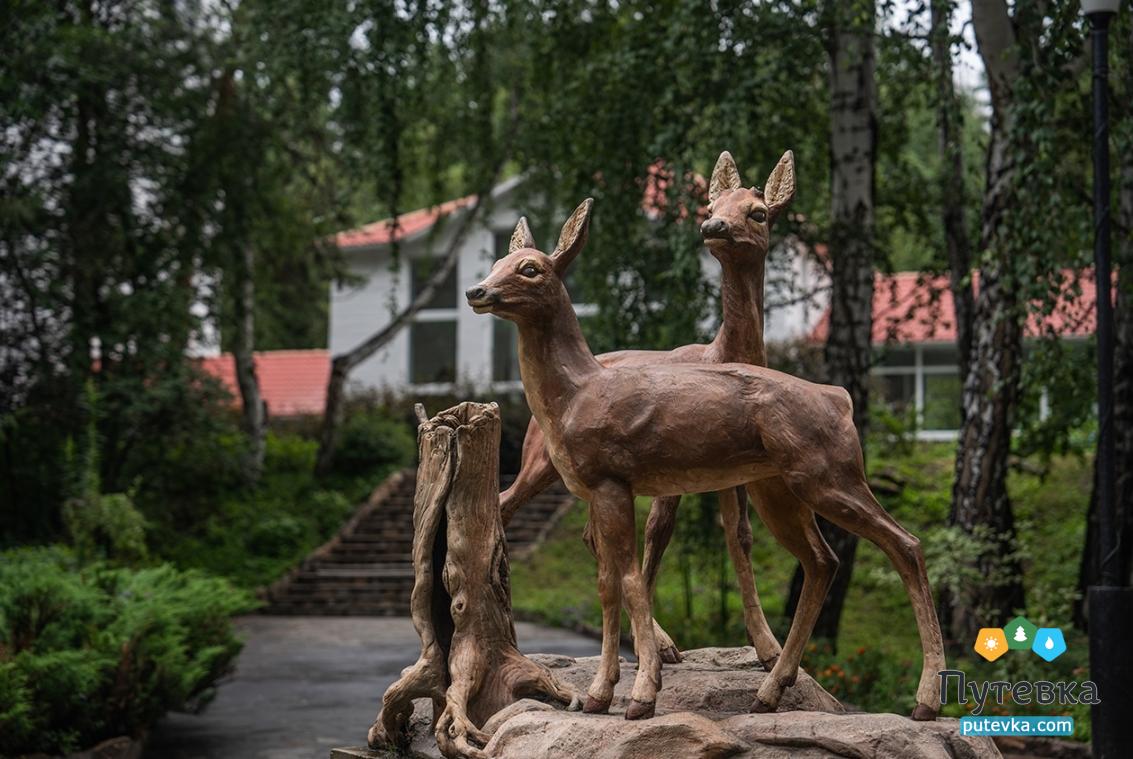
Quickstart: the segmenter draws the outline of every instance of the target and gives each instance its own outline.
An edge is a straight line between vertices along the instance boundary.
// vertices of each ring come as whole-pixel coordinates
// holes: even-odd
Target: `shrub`
[[[64,505],[63,512],[64,523],[77,553],[82,560],[106,559],[129,564],[146,558],[147,553],[145,528],[145,519],[134,506],[132,496],[124,493],[110,494],[100,494],[92,492],[82,497],[69,499]]]
[[[334,471],[338,474],[352,476],[366,473],[391,465],[403,465],[413,460],[416,452],[416,440],[406,425],[377,410],[368,410],[352,414],[343,424],[335,456]]]
[[[223,581],[193,571],[182,572],[165,565],[136,571],[97,564],[81,568],[69,553],[59,548],[20,549],[0,554],[0,754],[67,753],[117,735],[137,735],[171,709],[193,707],[207,702],[216,680],[229,671],[241,646],[233,634],[229,616],[252,608],[251,598]]]

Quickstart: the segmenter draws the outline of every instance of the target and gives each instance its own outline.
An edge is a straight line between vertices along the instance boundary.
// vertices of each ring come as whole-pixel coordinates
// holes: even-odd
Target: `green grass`
[[[1018,527],[1028,605],[1024,612],[1035,624],[1062,627],[1068,636],[1069,651],[1052,665],[1032,656],[1008,654],[993,665],[973,656],[952,662],[976,677],[994,679],[1081,679],[1087,648],[1085,637],[1069,628],[1090,488],[1091,464],[1076,458],[1055,459],[1045,476],[1015,472],[1009,481]],[[904,711],[909,708],[920,664],[920,646],[912,610],[896,572],[878,548],[864,541],[859,546],[835,655],[820,640],[811,644],[804,664],[838,695],[866,709]],[[746,643],[740,599],[710,502],[700,507],[695,499],[686,499],[677,531],[663,563],[655,603],[655,616],[683,648]],[[594,561],[580,539],[586,520],[586,507],[578,502],[535,555],[513,566],[513,604],[517,613],[554,624],[600,626]],[[952,444],[912,445],[871,455],[871,477],[888,477],[904,483],[899,493],[878,496],[897,520],[922,539],[931,572],[949,550],[946,527],[951,495],[954,448]],[[795,561],[753,517],[753,562],[763,607],[781,642],[789,624],[782,614]],[[648,510],[648,499],[637,500],[639,540]],[[988,620],[987,626],[999,626],[1007,620]]]

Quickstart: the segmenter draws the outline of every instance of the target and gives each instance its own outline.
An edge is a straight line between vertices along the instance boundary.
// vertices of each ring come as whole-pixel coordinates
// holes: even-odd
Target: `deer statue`
[[[627,367],[666,363],[745,363],[764,367],[767,362],[763,336],[764,271],[769,245],[769,229],[793,198],[795,191],[794,155],[788,149],[768,177],[764,190],[742,188],[740,174],[729,151],[721,152],[709,184],[709,217],[701,227],[707,249],[721,264],[722,323],[714,339],[708,344],[686,345],[669,351],[624,350],[595,357],[605,367]],[[750,562],[752,538],[744,494],[733,487],[718,494],[727,547],[736,572],[743,601],[745,625],[760,662],[770,671],[782,650],[765,619]],[[501,494],[501,509],[505,526],[517,510],[560,477],[549,455],[537,419],[531,419],[524,442],[521,469],[512,486]],[[668,495],[654,498],[646,525],[643,569],[648,595],[653,598],[662,555],[671,538],[680,497]],[[679,650],[657,622],[653,624],[663,662],[680,662]],[[592,535],[588,524],[585,540],[593,553]]]
[[[652,622],[652,602],[636,556],[634,495],[665,496],[725,490],[744,485],[758,507],[776,512],[767,524],[776,538],[800,558],[805,571],[803,592],[781,655],[757,691],[751,711],[775,711],[785,688],[794,683],[800,661],[834,572],[830,554],[815,525],[815,513],[879,546],[896,568],[910,596],[922,645],[923,665],[912,718],[933,720],[937,713],[936,675],[944,666],[943,644],[919,541],[894,521],[875,499],[867,483],[849,396],[843,389],[811,383],[773,370],[744,364],[658,364],[606,368],[591,354],[562,280],[569,265],[586,243],[592,200],[587,199],[569,217],[550,256],[537,249],[524,220],[517,226],[508,255],[496,262],[486,279],[466,291],[467,301],[477,313],[491,313],[518,324],[521,379],[551,460],[571,493],[589,504],[598,564],[598,588],[602,609],[602,655],[583,710],[594,714],[608,711],[619,674],[618,649],[622,601],[629,612],[639,666],[625,718],[638,719],[652,717],[662,669]],[[792,499],[767,501],[758,484],[773,480]],[[766,201],[751,197],[749,215],[770,217]]]

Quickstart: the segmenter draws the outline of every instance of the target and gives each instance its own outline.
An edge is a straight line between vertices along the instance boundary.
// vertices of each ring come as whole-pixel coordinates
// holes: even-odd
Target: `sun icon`
[[[986,660],[993,661],[1003,655],[1008,649],[1008,643],[1002,628],[984,628],[979,631],[973,650]]]

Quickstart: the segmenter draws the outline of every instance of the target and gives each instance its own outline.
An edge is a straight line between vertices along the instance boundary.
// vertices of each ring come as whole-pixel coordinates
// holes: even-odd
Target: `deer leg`
[[[658,523],[654,519],[658,502],[662,500],[672,500],[673,504],[669,511],[668,523],[665,527],[663,516],[659,529],[668,530],[660,536],[663,541],[659,551],[664,551],[664,545],[668,543],[673,531],[674,520],[672,514],[679,503],[679,497],[668,499],[655,499],[646,528],[646,544],[645,553],[647,565],[650,560],[649,525],[657,527]],[[678,649],[670,637],[657,622],[653,620],[654,635],[657,641],[659,655],[664,663],[676,664],[682,660]],[[597,557],[597,548],[593,522],[588,520],[583,532],[583,540],[592,556]],[[646,577],[647,591],[651,600],[653,600],[659,554],[653,560],[653,583]]]
[[[752,705],[752,712],[769,712],[777,709],[784,689],[795,682],[805,646],[809,640],[825,597],[837,571],[838,559],[821,534],[810,507],[785,488],[781,481],[770,480],[754,486],[748,485],[748,491],[759,515],[772,534],[803,566],[804,580],[799,603],[780,657],[758,690]]]
[[[750,521],[746,519],[746,501],[741,505],[741,494],[735,487],[718,493],[727,547],[737,578],[744,604],[743,612],[746,629],[758,656],[765,669],[770,671],[781,654],[781,647],[771,631],[764,614],[758,594],[751,559],[751,540]],[[747,530],[742,527],[746,522]]]
[[[602,608],[602,636],[601,657],[597,672],[588,691],[583,709],[584,713],[606,713],[613,698],[614,687],[620,678],[619,646],[620,640],[621,585],[616,566],[609,556],[611,552],[600,545],[594,545],[592,537],[588,542],[597,560],[597,580],[599,597]],[[587,534],[593,536],[594,506],[592,502]]]
[[[629,612],[638,664],[638,668],[625,718],[631,720],[651,717],[654,712],[656,695],[661,683],[661,662],[658,652],[652,623],[651,600],[637,560],[633,494],[629,487],[609,481],[593,491],[591,519],[598,550],[600,572],[609,571],[620,583],[622,598]],[[603,659],[608,644],[604,628]]]
[[[677,511],[680,501],[679,495],[653,498],[645,529],[645,539],[643,557],[643,573],[650,601],[654,598],[661,558],[670,541],[674,531]],[[660,657],[664,663],[675,664],[683,660],[675,642],[654,619],[653,626]]]
[[[914,720],[934,720],[939,712],[937,684],[938,672],[946,667],[942,638],[929,583],[920,541],[896,522],[874,497],[863,475],[858,474],[849,486],[836,491],[813,483],[832,481],[808,476],[790,480],[789,485],[796,493],[811,489],[814,494],[809,501],[817,512],[839,526],[871,541],[886,554],[902,579],[912,604],[922,647],[923,667],[916,694],[917,703],[911,715]]]
[[[555,482],[559,476],[546,450],[544,436],[536,421],[532,419],[529,424],[522,451],[521,469],[512,485],[500,494],[500,507],[503,524],[507,526],[517,510]]]

